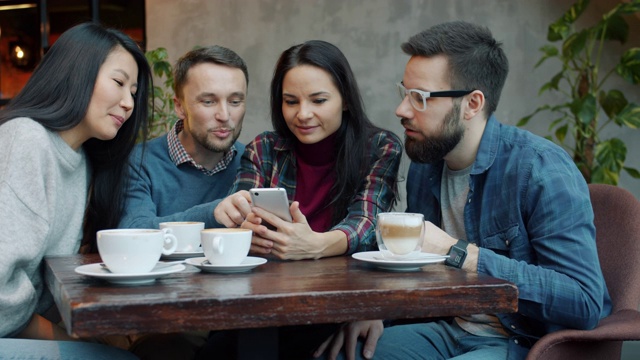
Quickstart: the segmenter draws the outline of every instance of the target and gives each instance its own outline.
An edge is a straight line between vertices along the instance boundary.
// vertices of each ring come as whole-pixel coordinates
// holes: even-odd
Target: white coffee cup
[[[176,252],[195,252],[200,250],[200,233],[204,228],[204,222],[195,222],[186,221],[182,222],[163,222],[159,224],[159,228],[162,229],[169,228],[178,241]]]
[[[170,229],[112,229],[110,230],[102,230],[97,232],[97,240],[98,250],[103,261],[111,272],[115,273],[130,274],[140,274],[150,272],[156,265],[162,254],[168,255],[173,253],[177,247],[177,238],[172,234]],[[169,248],[164,248],[166,243]]]
[[[424,232],[424,218],[423,214],[393,212],[381,213],[377,214],[376,234],[378,246],[383,256],[392,259],[403,259],[410,258],[417,255],[421,252]]]
[[[206,229],[201,232],[201,243],[206,257],[211,265],[238,265],[246,258],[250,249],[252,234],[252,230],[237,228],[221,228],[217,229]]]

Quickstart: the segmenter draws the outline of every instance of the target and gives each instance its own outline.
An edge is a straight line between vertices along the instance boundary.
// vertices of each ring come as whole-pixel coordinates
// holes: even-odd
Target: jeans
[[[377,344],[373,359],[426,360],[452,359],[459,360],[486,360],[507,359],[508,338],[483,337],[472,335],[461,328],[453,321],[440,321],[434,322],[393,326],[385,329]],[[356,350],[356,359],[362,359],[362,341],[359,341]],[[340,354],[339,359],[344,359],[344,354]]]
[[[42,359],[51,360],[136,360],[139,358],[129,352],[121,349],[100,344],[77,341],[56,341],[24,339],[4,338],[0,338],[0,360],[38,360]]]

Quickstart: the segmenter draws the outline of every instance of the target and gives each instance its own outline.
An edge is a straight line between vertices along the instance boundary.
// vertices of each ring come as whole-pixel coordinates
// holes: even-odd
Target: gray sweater
[[[44,313],[52,304],[51,296],[43,283],[43,257],[49,255],[65,255],[77,253],[81,240],[82,226],[88,191],[88,168],[86,156],[82,149],[75,151],[55,132],[50,131],[31,119],[17,118],[0,125],[0,337],[9,337],[17,334],[27,325],[34,313]]]

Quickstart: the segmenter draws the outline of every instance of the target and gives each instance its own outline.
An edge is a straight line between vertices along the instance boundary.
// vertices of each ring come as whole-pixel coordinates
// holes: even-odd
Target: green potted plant
[[[608,87],[612,76],[621,78],[636,85],[640,82],[640,48],[634,47],[627,50],[621,55],[618,63],[609,69],[605,69],[602,60],[606,42],[617,41],[624,44],[629,36],[629,27],[624,16],[640,12],[640,0],[632,0],[619,3],[603,16],[596,24],[580,29],[576,29],[576,20],[582,15],[589,4],[589,0],[579,0],[559,19],[549,26],[547,39],[551,44],[543,46],[540,50],[543,54],[535,66],[535,69],[548,59],[560,60],[561,70],[539,89],[539,94],[549,91],[559,94],[560,103],[555,105],[547,104],[539,107],[531,114],[521,119],[517,125],[522,126],[528,123],[538,112],[549,112],[556,118],[551,123],[549,128],[553,135],[546,138],[556,141],[570,151],[576,164],[588,183],[605,183],[617,185],[621,171],[625,171],[634,178],[640,178],[640,173],[637,169],[624,166],[627,153],[627,148],[624,141],[614,137],[602,139],[602,129],[612,124],[622,128],[637,129],[640,125],[640,106],[627,100],[623,92],[617,89]],[[552,43],[560,43],[558,48]]]
[[[149,99],[149,104],[150,108],[148,129],[149,133],[149,139],[157,137],[168,132],[177,120],[177,116],[174,111],[173,92],[173,71],[172,66],[168,61],[167,49],[160,47],[156,49],[148,51],[145,54],[148,61],[156,78],[162,82],[162,86],[154,85],[152,93]]]

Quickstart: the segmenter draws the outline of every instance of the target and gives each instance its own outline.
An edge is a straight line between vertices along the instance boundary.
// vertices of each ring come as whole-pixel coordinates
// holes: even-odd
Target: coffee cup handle
[[[222,237],[218,236],[217,236],[215,237],[214,238],[212,244],[213,249],[216,254],[222,254],[224,250],[224,246],[222,241]]]
[[[164,228],[162,230],[164,234],[164,245],[162,251],[163,255],[169,255],[173,253],[174,253],[177,248],[178,242],[176,236],[171,233],[171,229],[169,228]],[[169,248],[166,247],[166,245],[169,245]]]

